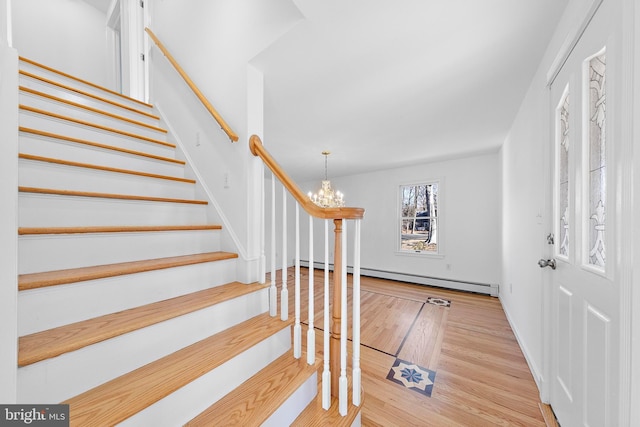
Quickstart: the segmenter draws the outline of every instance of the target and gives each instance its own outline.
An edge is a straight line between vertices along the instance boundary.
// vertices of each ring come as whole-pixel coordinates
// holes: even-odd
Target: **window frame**
[[[442,231],[442,196],[443,180],[439,178],[427,179],[406,183],[402,183],[397,185],[396,207],[397,211],[396,220],[396,254],[406,256],[433,257],[443,258]],[[436,199],[436,204],[437,208],[436,215],[432,217],[427,217],[435,219],[437,234],[436,251],[428,250],[402,249],[402,225],[404,220],[417,218],[417,216],[407,217],[403,216],[403,209],[404,187],[415,187],[428,186],[433,185],[437,186]]]

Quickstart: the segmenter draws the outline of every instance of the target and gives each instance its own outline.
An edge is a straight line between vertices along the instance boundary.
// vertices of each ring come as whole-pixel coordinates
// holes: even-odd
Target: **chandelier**
[[[325,156],[325,179],[321,183],[321,187],[319,191],[313,194],[309,191],[308,195],[311,201],[317,205],[324,208],[331,207],[342,207],[345,205],[344,196],[340,191],[335,191],[331,188],[331,184],[328,178],[328,159],[329,151],[323,151],[321,154]]]

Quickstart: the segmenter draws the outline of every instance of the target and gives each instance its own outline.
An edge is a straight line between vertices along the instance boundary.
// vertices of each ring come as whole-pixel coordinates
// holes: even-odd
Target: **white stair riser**
[[[129,108],[124,108],[120,105],[126,104],[116,101],[118,105],[90,97],[85,96],[76,92],[62,88],[60,86],[49,84],[27,76],[21,75],[19,82],[20,86],[35,90],[50,95],[93,108],[102,110],[148,124],[155,126],[159,126],[159,120],[154,117],[150,117],[149,114],[157,117],[156,112],[147,108],[139,109],[141,108],[126,106]]]
[[[147,304],[221,285],[234,281],[236,273],[236,259],[197,264],[81,282],[42,288],[20,292],[18,296],[18,335],[22,336]]]
[[[203,231],[180,231],[125,233],[100,233],[53,235],[20,236],[18,244],[18,270],[20,274],[40,272],[151,259],[209,252],[220,250],[220,233],[217,229]]]
[[[191,204],[110,199],[87,197],[61,196],[27,193],[19,193],[19,226],[28,227],[48,226],[52,227],[73,226],[140,225],[190,225],[207,223],[207,206]]]
[[[262,427],[273,427],[288,426],[292,424],[295,420],[313,400],[317,396],[318,390],[318,374],[315,371],[274,413],[260,426]]]
[[[65,190],[120,194],[193,200],[195,196],[195,184],[191,183],[101,170],[21,159],[19,163],[19,186]]]
[[[28,63],[20,60],[19,67],[20,69],[45,78],[80,90],[84,92],[96,95],[140,110],[148,112],[152,111],[151,107],[134,101],[130,99],[126,98],[78,81],[74,79],[65,77],[59,74]],[[65,70],[59,70],[63,72]]]
[[[138,155],[71,142],[60,139],[44,137],[25,132],[20,134],[20,152],[22,153],[71,161],[88,163],[143,172],[180,177],[184,177],[185,166],[182,164],[160,160]]]
[[[20,126],[66,136],[90,141],[131,150],[139,151],[155,155],[171,158],[175,158],[175,148],[142,139],[92,127],[78,124],[65,120],[53,118],[49,116],[25,111],[21,110],[19,117]]]
[[[162,132],[154,129],[114,117],[109,115],[91,111],[86,109],[55,101],[32,94],[24,92],[20,92],[19,100],[20,104],[46,111],[50,111],[63,116],[98,124],[111,128],[133,133],[160,140],[166,140],[167,132]]]
[[[290,327],[284,329],[261,342],[220,366],[119,424],[120,427],[128,426],[132,427],[143,426],[171,427],[185,424],[220,399],[247,380],[290,349]]]
[[[260,291],[129,333],[68,353],[18,369],[18,403],[39,402],[60,402],[176,351],[182,348],[267,311],[268,307],[267,289]]]

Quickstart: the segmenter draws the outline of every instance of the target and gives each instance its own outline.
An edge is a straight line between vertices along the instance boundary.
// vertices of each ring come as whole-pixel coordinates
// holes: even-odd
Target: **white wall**
[[[17,243],[18,169],[17,157],[18,149],[18,114],[17,110],[18,96],[18,64],[16,51],[0,43],[0,142],[0,199],[2,203],[0,210],[0,376],[0,403],[16,403],[17,365]]]
[[[11,14],[11,0],[0,0],[0,45],[12,47],[12,37],[11,22],[10,18]]]
[[[639,282],[637,276],[633,280],[634,286],[632,292],[632,320],[631,331],[632,335],[631,354],[632,366],[630,402],[640,402],[640,288],[637,286]],[[634,57],[634,74],[633,78],[634,84],[634,126],[633,130],[634,138],[633,150],[635,154],[633,160],[634,178],[633,187],[633,197],[634,205],[637,206],[640,201],[640,160],[640,116],[640,70],[640,56],[636,53]],[[634,260],[632,268],[636,273],[640,271],[640,227],[640,221],[636,219],[634,223],[632,256]],[[636,1],[633,16],[635,30],[634,35],[634,40],[636,52],[640,44],[640,7]],[[640,404],[631,405],[630,412],[630,425],[640,425]]]
[[[13,45],[20,55],[54,68],[106,87],[109,64],[106,45],[106,15],[95,8],[81,1],[73,0],[12,0],[13,30]]]
[[[500,202],[501,198],[499,157],[497,152],[458,159],[410,166],[344,177],[331,178],[332,186],[344,193],[348,206],[362,207],[366,210],[362,226],[361,249],[361,267],[370,269],[486,284],[500,284]],[[442,254],[435,256],[398,253],[397,248],[399,223],[398,216],[399,185],[426,182],[439,179],[439,228],[438,241]],[[304,192],[316,191],[320,180],[299,185]],[[319,238],[314,247],[316,261],[323,253],[323,243]],[[316,235],[321,235],[323,224],[319,220],[315,222]],[[305,215],[301,225],[303,236],[307,233],[307,220]],[[301,249],[301,258],[306,259],[308,249],[304,245]],[[348,264],[352,266],[352,248],[348,248]],[[329,231],[333,234],[333,223]]]
[[[502,181],[503,185],[502,228],[502,284],[499,296],[532,369],[537,382],[542,374],[542,319],[543,293],[542,272],[536,261],[545,256],[543,249],[545,231],[549,227],[542,224],[545,211],[545,187],[547,182],[544,173],[545,143],[548,139],[546,117],[547,100],[543,82],[538,73],[533,85],[529,92],[506,140],[501,151],[502,159]]]
[[[212,191],[240,242],[242,251],[250,258],[259,257],[258,253],[260,233],[251,232],[258,226],[249,215],[257,215],[259,207],[254,186],[261,181],[261,172],[248,148],[250,133],[262,131],[262,106],[252,105],[262,102],[262,81],[261,70],[250,65],[251,60],[302,17],[291,0],[280,0],[269,2],[258,0],[239,2],[228,0],[208,1],[202,0],[192,1],[187,8],[182,0],[165,0],[152,5],[150,27],[205,96],[239,137],[239,141],[233,144],[185,85],[176,80],[176,72],[170,67],[157,49],[152,49],[151,56],[154,66],[151,73],[151,101],[159,106],[173,125],[205,183]]]

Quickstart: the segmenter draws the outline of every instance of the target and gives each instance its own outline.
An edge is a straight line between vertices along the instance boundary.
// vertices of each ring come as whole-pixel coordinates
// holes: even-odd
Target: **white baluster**
[[[343,218],[342,223],[342,269],[341,304],[340,359],[340,363],[341,369],[339,381],[339,413],[343,416],[347,415],[348,399],[348,385],[346,373],[347,369],[347,328],[348,324],[347,309],[347,232],[347,222]]]
[[[299,205],[296,201],[295,208],[295,273],[294,280],[295,284],[294,295],[294,310],[295,314],[294,333],[294,357],[298,360],[301,356],[301,336],[300,313],[300,235],[299,212]]]
[[[276,276],[276,206],[275,183],[275,177],[272,173],[271,188],[271,197],[272,201],[271,206],[271,264],[269,296],[270,316],[275,317],[277,314],[277,299]]]
[[[331,385],[330,362],[330,329],[329,276],[329,243],[328,234],[329,220],[325,219],[324,244],[325,242],[324,281],[324,328],[323,341],[324,365],[322,377],[322,405],[323,409],[328,410],[331,405]]]
[[[315,363],[315,339],[314,318],[315,314],[314,305],[314,253],[313,248],[314,242],[313,217],[309,215],[309,283],[308,320],[307,345],[307,362],[310,366]]]
[[[353,333],[352,350],[353,354],[352,383],[352,401],[355,406],[360,406],[361,400],[361,379],[360,356],[360,252],[361,220],[357,219],[355,223],[354,252],[353,281],[353,312],[352,310],[353,318],[352,325]]]
[[[281,308],[281,320],[288,320],[288,300],[287,277],[287,210],[286,189],[283,184],[282,190],[283,200],[282,225],[282,273]]]

